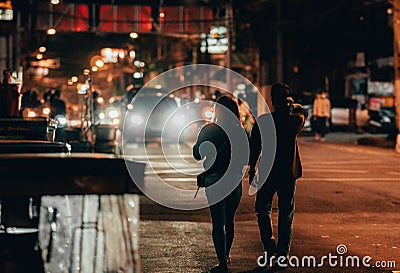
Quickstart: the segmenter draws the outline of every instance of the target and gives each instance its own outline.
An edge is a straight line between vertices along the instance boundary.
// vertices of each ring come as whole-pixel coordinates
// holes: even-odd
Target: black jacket
[[[284,112],[274,112],[271,114],[264,114],[259,117],[253,127],[250,140],[250,168],[254,170],[260,157],[259,169],[260,177],[265,179],[276,180],[296,179],[302,177],[302,169],[297,142],[297,136],[304,126],[308,113],[303,108],[299,107],[290,111],[290,109]],[[270,172],[267,166],[268,164],[272,165]],[[275,136],[272,132],[275,127]],[[275,150],[275,158],[274,155],[274,148]]]
[[[249,152],[247,147],[247,154],[245,145],[248,141],[245,131],[239,124],[229,124],[228,134],[217,123],[211,123],[202,128],[198,136],[196,143],[193,148],[193,155],[195,159],[200,160],[204,159],[203,166],[207,173],[216,173],[225,174],[229,168],[229,173],[241,173],[243,166],[247,165]],[[207,141],[212,143],[204,146],[203,154],[200,156],[200,146]],[[216,151],[218,156],[215,157]],[[229,133],[231,137],[227,137]]]

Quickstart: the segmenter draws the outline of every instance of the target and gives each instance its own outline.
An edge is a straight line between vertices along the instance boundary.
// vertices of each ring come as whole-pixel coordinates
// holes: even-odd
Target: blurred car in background
[[[196,138],[200,128],[206,123],[212,121],[214,116],[214,101],[198,101],[190,102],[175,96],[173,93],[169,94],[165,90],[161,90],[156,88],[144,87],[140,91],[127,106],[123,129],[123,134],[124,142],[155,142],[182,143],[194,141]]]
[[[136,142],[141,141],[146,142],[160,141],[162,136],[167,141],[178,140],[180,129],[185,122],[185,116],[176,112],[180,108],[179,99],[164,95],[161,91],[154,88],[145,87],[141,90],[140,94],[136,95],[130,104],[128,104],[125,116],[123,135],[124,142]]]
[[[342,98],[330,98],[331,104],[331,117],[327,125],[330,130],[341,129],[347,129],[352,126],[362,126],[367,123],[369,118],[368,114],[368,110],[362,109],[357,108],[357,101],[352,99]],[[313,106],[312,101],[309,101],[308,104],[304,104],[303,107],[307,110],[309,114],[305,124],[304,131],[313,131]],[[351,115],[355,115],[352,117]],[[354,121],[351,120],[354,119]]]

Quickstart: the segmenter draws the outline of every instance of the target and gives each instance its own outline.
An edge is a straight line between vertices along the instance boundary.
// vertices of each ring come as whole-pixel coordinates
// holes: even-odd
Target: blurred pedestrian
[[[218,196],[218,187],[213,189],[211,185],[205,188],[207,198],[212,221],[212,237],[219,264],[210,270],[212,272],[228,272],[228,265],[230,262],[230,252],[234,236],[234,217],[242,195],[242,185],[241,183],[243,166],[247,164],[247,158],[237,159],[232,156],[237,148],[232,146],[233,140],[236,136],[241,135],[245,137],[247,142],[247,137],[245,132],[241,125],[238,106],[233,98],[226,96],[221,96],[216,103],[216,121],[203,127],[193,148],[193,157],[198,160],[206,159],[203,163],[206,170],[202,175],[216,175],[215,183],[222,183],[223,188],[233,187],[228,195],[223,198]],[[215,149],[205,149],[205,153],[200,153],[200,145],[211,142]],[[232,168],[234,173],[229,173]],[[217,151],[215,156],[215,150]]]
[[[249,136],[251,132],[251,129],[255,121],[249,105],[244,99],[238,98],[238,103],[241,120],[241,122]]]
[[[61,93],[59,89],[55,90],[53,94],[51,94],[50,101],[50,105],[52,110],[51,115],[52,118],[54,118],[59,115],[65,117],[66,115],[66,106],[65,102],[61,99]]]
[[[249,183],[253,181],[256,171],[256,165],[258,164],[259,173],[265,173],[259,177],[265,181],[259,181],[256,198],[255,207],[261,238],[265,251],[270,258],[273,255],[279,258],[287,261],[290,249],[292,237],[292,224],[294,213],[295,182],[302,174],[302,170],[297,141],[297,136],[303,127],[307,117],[307,111],[297,104],[294,104],[290,94],[290,88],[285,84],[279,83],[273,85],[271,89],[272,104],[274,108],[272,114],[264,114],[259,117],[253,127],[250,140],[250,156]],[[278,242],[276,243],[273,233],[271,218],[272,202],[276,192],[278,196]],[[271,140],[264,137],[271,134],[271,126],[275,125],[276,139],[276,152],[274,158],[271,149]],[[268,167],[266,162],[271,162],[272,167],[268,175]],[[275,264],[273,268],[280,269],[279,264]]]
[[[320,91],[314,100],[313,109],[313,120],[315,124],[315,140],[318,141],[325,141],[326,128],[326,124],[329,119],[331,115],[331,105],[330,101],[327,97],[327,93],[324,91]]]

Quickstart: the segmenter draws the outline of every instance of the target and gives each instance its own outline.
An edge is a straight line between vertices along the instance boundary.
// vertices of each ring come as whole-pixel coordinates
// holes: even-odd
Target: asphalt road
[[[300,150],[303,162],[304,174],[297,184],[296,197],[296,211],[294,223],[294,234],[291,255],[296,257],[315,256],[318,263],[323,256],[335,255],[346,260],[347,256],[371,257],[369,269],[361,264],[360,267],[340,265],[332,266],[326,261],[322,267],[315,268],[311,266],[288,268],[286,272],[394,272],[400,270],[400,155],[389,149],[356,146],[329,135],[326,143],[315,143],[311,137],[300,137]],[[142,272],[205,272],[217,262],[211,239],[211,227],[208,209],[192,210],[185,211],[166,208],[144,196],[140,200],[140,244]],[[125,151],[125,155],[132,155],[136,160],[147,161],[144,152],[150,155],[151,168],[147,171],[146,182],[156,199],[171,200],[170,205],[180,201],[184,202],[196,187],[194,174],[200,170],[199,166],[193,165],[190,147],[167,146],[164,150],[169,156],[169,163],[165,161],[160,146],[151,143],[145,150],[131,145]],[[232,251],[233,261],[231,267],[232,272],[259,272],[257,268],[257,259],[262,253],[255,215],[253,211],[254,197],[247,194],[248,185],[246,178],[243,184],[244,192],[236,218],[236,235]],[[166,183],[186,191],[180,191],[182,196],[176,196],[176,191],[169,189],[158,189],[154,172]],[[346,246],[346,253],[338,253],[337,248],[340,244]],[[275,228],[277,212],[275,207],[273,214]]]

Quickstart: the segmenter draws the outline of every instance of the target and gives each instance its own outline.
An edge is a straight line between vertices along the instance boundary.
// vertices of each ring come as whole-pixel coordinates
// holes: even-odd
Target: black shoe
[[[227,265],[222,265],[220,264],[216,266],[212,268],[211,268],[210,272],[213,273],[229,273],[230,271],[228,269]]]
[[[285,263],[284,261],[285,266],[283,266],[279,264],[277,263],[279,262],[275,262],[272,267],[271,270],[271,272],[276,272],[286,270],[288,266],[287,259],[286,259]]]

